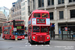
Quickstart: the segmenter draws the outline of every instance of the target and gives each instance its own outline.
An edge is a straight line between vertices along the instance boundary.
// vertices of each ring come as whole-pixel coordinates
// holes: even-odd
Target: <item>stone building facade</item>
[[[0,11],[0,34],[2,31],[2,26],[3,22],[6,22],[7,21],[6,17],[2,11]]]
[[[59,37],[62,38],[63,35],[63,38],[65,39],[65,38],[70,38],[73,37],[72,35],[74,35],[75,34],[75,29],[74,28],[75,28],[75,1],[74,0],[30,0],[30,12],[31,12],[37,9],[39,9],[39,10],[46,10],[49,11],[50,17],[51,20],[50,20],[50,23],[52,23],[51,29],[50,27],[51,31],[50,31],[51,33],[49,33],[52,35],[54,33],[56,35],[56,37]],[[65,27],[67,27],[68,28],[68,31],[65,31]],[[52,33],[52,32],[54,32]]]
[[[21,4],[22,0],[17,0],[17,2],[14,2],[12,3],[11,14],[12,19],[10,20],[21,19]]]

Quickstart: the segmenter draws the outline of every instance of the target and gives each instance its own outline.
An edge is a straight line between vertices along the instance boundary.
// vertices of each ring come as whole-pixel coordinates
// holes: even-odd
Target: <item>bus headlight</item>
[[[49,37],[46,38],[49,39]]]
[[[34,35],[33,38],[34,39],[35,39]]]
[[[23,37],[25,37],[24,35]]]

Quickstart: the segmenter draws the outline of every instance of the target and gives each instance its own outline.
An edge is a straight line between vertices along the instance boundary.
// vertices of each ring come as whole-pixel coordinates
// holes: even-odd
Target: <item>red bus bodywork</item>
[[[50,19],[49,12],[45,10],[36,10],[34,11],[33,11],[29,18],[28,23],[28,41],[31,43],[36,43],[34,42],[43,43],[48,43],[49,45],[50,39],[49,31],[50,23]],[[47,17],[44,16],[48,15],[47,16]],[[35,14],[36,14],[36,15],[35,16]],[[43,14],[44,14],[44,15],[43,16]],[[38,18],[38,16],[39,16],[39,17]],[[46,29],[46,30],[45,31],[45,29]]]
[[[2,38],[7,39],[15,39],[15,35],[12,33],[14,33],[13,29],[14,31],[13,21],[12,19],[12,21],[4,22],[2,27],[2,31],[3,35]],[[17,39],[25,39],[24,32],[24,24],[17,24],[19,23],[15,24],[16,28],[17,27],[21,26],[19,27],[22,27],[22,29],[17,29],[16,33],[19,33],[17,36]],[[15,20],[15,23],[18,22],[24,22],[24,20]],[[8,23],[9,23],[9,24],[8,25]],[[19,31],[20,32],[18,32],[18,31]],[[21,31],[22,31],[22,32],[21,33]]]

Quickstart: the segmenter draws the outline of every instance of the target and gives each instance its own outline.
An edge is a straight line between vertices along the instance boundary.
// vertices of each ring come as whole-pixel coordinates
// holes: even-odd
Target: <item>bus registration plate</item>
[[[38,41],[41,43],[43,43],[43,41]]]

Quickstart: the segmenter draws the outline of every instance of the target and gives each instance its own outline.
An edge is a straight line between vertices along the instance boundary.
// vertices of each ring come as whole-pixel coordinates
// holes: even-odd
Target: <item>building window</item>
[[[35,9],[35,0],[33,0],[33,9]]]
[[[23,12],[23,15],[25,15],[25,12]]]
[[[23,15],[25,15],[25,12],[20,13]]]
[[[58,4],[64,4],[64,0],[58,0]]]
[[[69,0],[69,2],[75,2],[75,0]]]
[[[50,14],[50,20],[53,20],[53,12],[48,13]]]
[[[63,14],[64,16],[63,12],[64,11],[59,11],[59,19],[63,19]]]
[[[48,0],[48,6],[53,5],[54,5],[54,0]]]
[[[38,0],[38,7],[44,7],[44,0]]]
[[[25,1],[24,4],[23,2],[21,6],[24,6],[25,5]]]
[[[15,5],[12,6],[15,7]]]
[[[31,0],[28,0],[28,5],[30,1]]]
[[[25,9],[25,7],[23,7],[22,10],[23,12]]]
[[[70,16],[71,18],[75,18],[75,10],[70,10]]]
[[[28,6],[28,14],[30,14],[30,6]]]

